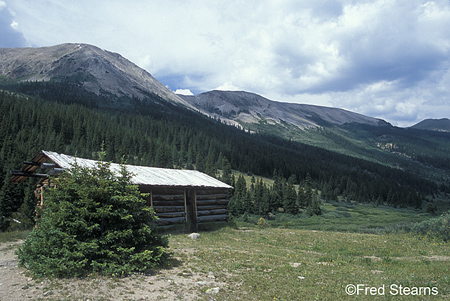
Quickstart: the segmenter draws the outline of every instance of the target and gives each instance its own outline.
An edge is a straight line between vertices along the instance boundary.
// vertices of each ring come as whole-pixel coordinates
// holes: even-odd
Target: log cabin
[[[159,218],[158,223],[161,227],[165,227],[180,224],[192,232],[197,230],[200,223],[228,221],[228,212],[229,192],[233,187],[199,171],[160,168],[130,165],[126,165],[128,171],[133,174],[132,183],[137,185],[142,193],[148,193],[147,201]],[[31,176],[40,179],[36,187],[35,194],[38,199],[38,206],[43,206],[45,189],[51,185],[48,180],[49,176],[55,176],[71,168],[75,163],[82,167],[94,168],[98,161],[71,156],[43,150],[37,153],[31,161],[25,161],[22,170],[11,170],[12,177],[10,182],[20,183]],[[111,169],[115,172],[120,172],[120,164],[111,163]],[[43,171],[38,173],[38,169]]]

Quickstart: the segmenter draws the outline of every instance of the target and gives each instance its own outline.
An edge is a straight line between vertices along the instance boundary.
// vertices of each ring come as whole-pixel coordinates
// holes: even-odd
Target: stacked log
[[[160,219],[156,222],[160,225],[165,225],[184,224],[186,221],[186,213],[185,208],[184,193],[176,194],[152,194],[152,206],[156,216]]]
[[[197,191],[197,197],[196,195],[197,203],[197,222],[200,223],[222,221],[227,221],[229,217],[228,212],[227,206],[229,201],[227,193],[222,193],[218,194],[207,191]]]
[[[197,224],[201,223],[223,221],[227,221],[229,217],[227,208],[229,200],[226,191],[198,190],[191,189],[179,190],[169,190],[154,191],[150,192],[149,202],[159,220],[156,222],[161,226],[169,226],[179,224],[184,224],[191,225],[195,230]]]

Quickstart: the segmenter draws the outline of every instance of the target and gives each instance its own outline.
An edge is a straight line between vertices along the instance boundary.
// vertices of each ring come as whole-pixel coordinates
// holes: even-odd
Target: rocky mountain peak
[[[263,122],[271,124],[279,124],[288,123],[296,126],[300,128],[315,127],[326,125],[341,125],[347,123],[357,123],[377,126],[390,125],[382,120],[366,116],[341,109],[319,106],[302,104],[286,103],[273,101],[256,94],[242,91],[210,91],[194,96],[182,96],[186,101],[190,103],[198,109],[209,114],[210,116],[222,119],[229,123],[247,124],[252,123],[259,123]]]
[[[149,92],[155,94],[167,100],[192,108],[189,104],[164,86],[149,73],[118,54],[101,49],[92,45],[71,43],[48,47],[32,48],[6,48],[0,49],[0,74],[21,81],[47,81],[60,78],[75,80],[82,83],[85,89],[97,93],[108,92],[117,96],[130,96],[144,99]]]
[[[49,47],[31,48],[0,48],[0,74],[21,81],[46,81],[63,79],[81,83],[86,90],[99,94],[107,93],[118,96],[128,96],[144,99],[151,94],[157,95],[165,100],[180,104],[193,110],[197,110],[209,116],[220,118],[230,124],[239,125],[245,128],[247,125],[264,124],[279,126],[293,125],[301,129],[311,127],[341,125],[347,123],[357,123],[377,126],[388,125],[385,121],[340,109],[310,105],[276,102],[256,94],[242,91],[212,91],[193,96],[176,95],[157,80],[149,73],[123,57],[119,54],[104,50],[92,45],[84,44],[69,43]]]
[[[434,131],[445,132],[450,132],[450,119],[446,118],[441,118],[443,119],[426,119],[411,127],[412,128],[417,129]]]

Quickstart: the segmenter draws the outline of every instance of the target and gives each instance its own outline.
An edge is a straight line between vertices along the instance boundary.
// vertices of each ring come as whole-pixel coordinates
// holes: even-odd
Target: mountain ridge
[[[117,97],[126,96],[144,99],[150,94],[154,94],[164,99],[214,118],[220,118],[229,124],[238,125],[245,128],[249,124],[265,123],[277,126],[293,125],[301,129],[326,125],[340,125],[353,122],[377,126],[390,124],[385,121],[341,109],[301,104],[284,103],[273,101],[256,94],[242,91],[238,92],[228,91],[210,91],[190,97],[175,94],[156,79],[149,73],[128,60],[119,54],[107,51],[88,44],[69,43],[52,46],[36,48],[0,48],[0,75],[20,81],[47,81],[63,79],[81,83],[86,90],[99,94],[109,93]]]
[[[286,178],[293,175],[302,182],[309,174],[326,199],[338,200],[338,196],[348,200],[393,204],[402,206],[417,205],[421,195],[434,195],[438,190],[444,193],[450,192],[450,160],[448,154],[450,150],[450,133],[395,127],[382,120],[335,108],[275,102],[256,94],[242,91],[212,91],[189,97],[176,96],[148,73],[119,55],[104,51],[95,46],[76,44],[66,44],[42,49],[0,49],[0,112],[0,144],[1,148],[0,179],[2,183],[12,163],[19,164],[28,153],[35,149],[47,149],[71,155],[83,153],[92,157],[96,149],[104,143],[108,152],[108,160],[119,162],[125,158],[132,164],[174,168],[193,168],[213,174],[227,161],[233,170],[268,177],[280,174]],[[8,195],[7,202],[11,201],[9,186],[0,186],[1,194]],[[240,127],[225,126],[222,121],[232,122]],[[110,106],[94,106],[99,102],[110,102]],[[140,77],[144,77],[145,83],[140,83]]]
[[[222,91],[214,90],[193,96],[188,96],[182,95],[181,97],[201,111],[206,112],[210,116],[216,118],[220,118],[228,123],[238,123],[242,125],[250,123],[268,122],[274,124],[281,124],[285,122],[292,124],[302,129],[310,127],[318,127],[324,125],[342,125],[348,123],[357,123],[375,126],[390,126],[389,123],[383,120],[348,111],[343,109],[313,105],[280,102],[271,100],[257,94],[243,91]]]
[[[410,127],[410,128],[417,129],[433,131],[446,132],[450,132],[450,119],[446,118],[443,118],[439,119],[426,119]]]
[[[188,108],[193,109],[190,105],[158,81],[149,73],[117,53],[110,52],[89,44],[73,43],[68,43],[48,47],[30,48],[0,48],[0,75],[20,81],[46,81],[63,79],[81,82],[86,90],[99,94],[106,92],[119,97],[123,96],[136,97],[140,99],[145,99],[151,93],[175,103],[183,105]]]

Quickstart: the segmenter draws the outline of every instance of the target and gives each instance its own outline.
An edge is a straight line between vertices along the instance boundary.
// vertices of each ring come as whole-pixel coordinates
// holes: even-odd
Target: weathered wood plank
[[[154,206],[153,209],[156,213],[173,212],[184,212],[184,206]]]
[[[157,213],[156,215],[161,218],[179,217],[183,217],[185,216],[185,212],[166,212],[162,213]]]
[[[198,194],[197,196],[197,200],[214,199],[227,199],[229,196],[226,194],[203,194],[205,195]]]
[[[183,217],[177,217],[173,218],[160,218],[157,222],[158,225],[168,225],[177,224],[181,224],[185,222],[185,218]]]
[[[153,199],[156,200],[160,201],[161,200],[169,201],[174,200],[184,200],[184,195],[182,194],[173,195],[169,195],[153,194]]]
[[[199,210],[197,212],[197,216],[215,215],[228,214],[228,210],[227,209],[223,209],[207,210],[200,210],[200,207]]]
[[[41,166],[41,163],[39,162],[27,161],[23,161],[23,164],[27,165],[36,166]]]
[[[202,189],[200,188],[196,190],[198,195],[210,195],[223,194],[227,194],[229,193],[229,189],[224,189],[220,188],[216,189]]]
[[[153,198],[153,206],[184,206],[184,200],[173,201],[169,201],[155,200]]]
[[[44,169],[48,169],[57,168],[58,166],[57,164],[51,163],[43,163],[39,166]]]
[[[196,190],[186,190],[186,213],[187,211],[186,219],[189,231],[193,232],[197,231],[197,211],[196,194]]]
[[[20,170],[11,170],[10,173],[11,175],[16,176],[34,177],[41,178],[45,178],[49,176],[46,174],[36,173],[32,173],[24,172]]]
[[[227,209],[227,206],[225,205],[208,205],[204,206],[198,206],[198,210],[206,210],[223,209]]]
[[[215,200],[213,199],[210,199],[206,200],[198,200],[197,203],[198,206],[211,205],[226,205],[230,202],[229,201],[228,199],[219,199]]]
[[[224,221],[228,219],[230,217],[227,215],[211,215],[209,216],[201,216],[197,217],[197,221],[200,222],[207,222],[220,221]]]

